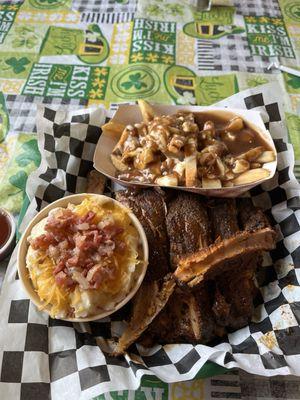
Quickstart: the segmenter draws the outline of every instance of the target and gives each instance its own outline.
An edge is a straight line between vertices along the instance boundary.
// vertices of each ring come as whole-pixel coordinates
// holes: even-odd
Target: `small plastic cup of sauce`
[[[9,212],[2,208],[0,208],[0,261],[7,257],[13,249],[15,242],[16,226],[14,218]]]

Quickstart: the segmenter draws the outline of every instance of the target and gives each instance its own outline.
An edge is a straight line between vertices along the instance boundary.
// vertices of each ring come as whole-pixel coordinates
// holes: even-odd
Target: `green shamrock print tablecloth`
[[[0,204],[17,213],[21,207],[27,175],[38,165],[33,160],[25,166],[17,162],[18,153],[25,143],[34,140],[35,124],[34,116],[36,103],[41,102],[74,107],[101,104],[108,108],[113,104],[142,98],[161,103],[209,105],[244,89],[276,80],[284,90],[288,124],[291,139],[295,146],[296,159],[300,158],[299,141],[300,77],[266,69],[272,61],[297,68],[300,52],[300,11],[296,1],[287,0],[250,1],[245,5],[228,1],[219,6],[213,6],[210,11],[200,11],[197,5],[202,7],[205,2],[150,1],[100,0],[27,0],[0,4],[0,89],[3,94],[0,99],[1,132],[0,136],[2,140],[0,158],[3,190],[0,196]],[[37,147],[31,146],[37,160]],[[300,167],[296,164],[296,173],[300,173]]]

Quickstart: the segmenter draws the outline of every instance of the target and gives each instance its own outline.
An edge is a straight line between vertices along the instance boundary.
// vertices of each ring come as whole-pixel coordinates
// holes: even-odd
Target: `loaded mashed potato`
[[[132,287],[138,258],[139,235],[126,210],[109,199],[105,200],[90,196],[78,205],[69,204],[67,208],[57,208],[50,211],[48,217],[39,222],[33,229],[28,239],[30,245],[27,253],[26,264],[34,287],[39,297],[44,303],[43,308],[50,306],[50,315],[54,318],[81,318],[94,315],[102,311],[111,310],[126,297]]]

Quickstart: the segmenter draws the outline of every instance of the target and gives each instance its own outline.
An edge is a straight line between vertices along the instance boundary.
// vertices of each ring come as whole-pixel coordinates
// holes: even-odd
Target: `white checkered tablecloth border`
[[[110,14],[127,13],[131,13],[131,14],[135,13],[137,6],[137,0],[131,0],[127,2],[118,2],[114,0],[73,0],[72,5],[72,9],[77,10],[84,13],[89,12],[93,12],[101,14]]]
[[[234,5],[236,8],[238,14],[243,15],[249,15],[253,16],[260,15],[278,17],[282,17],[278,0],[269,0],[257,1],[253,0],[241,1],[235,0]]]
[[[37,113],[36,104],[43,104],[48,106],[65,110],[73,109],[75,110],[82,106],[86,106],[88,103],[88,99],[70,99],[54,97],[43,97],[28,95],[17,95],[8,94],[4,95],[7,109],[9,115],[11,131],[20,132],[36,132],[36,115]]]

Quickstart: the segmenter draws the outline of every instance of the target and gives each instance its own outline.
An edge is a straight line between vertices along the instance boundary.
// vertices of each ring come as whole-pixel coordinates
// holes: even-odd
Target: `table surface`
[[[40,102],[68,109],[98,105],[113,109],[121,102],[132,101],[137,97],[164,103],[210,105],[241,90],[274,81],[278,83],[283,90],[289,136],[295,151],[295,175],[300,178],[300,78],[277,70],[268,70],[269,63],[274,62],[295,68],[300,65],[300,3],[293,0],[250,0],[246,2],[225,0],[215,1],[211,11],[197,12],[194,1],[124,0],[27,0],[20,2],[14,0],[0,5],[0,140],[0,206],[6,207],[18,219],[24,199],[27,177],[41,162],[36,140],[35,104]],[[217,398],[248,399],[300,399],[300,383],[297,377],[276,377],[268,379],[240,371],[231,372],[210,378],[168,385],[151,379],[143,379],[141,387],[135,392],[121,392],[110,394],[115,399],[141,399],[151,394],[156,399],[210,399]],[[4,277],[7,260],[0,263],[0,286]],[[101,395],[99,399],[112,397]]]

